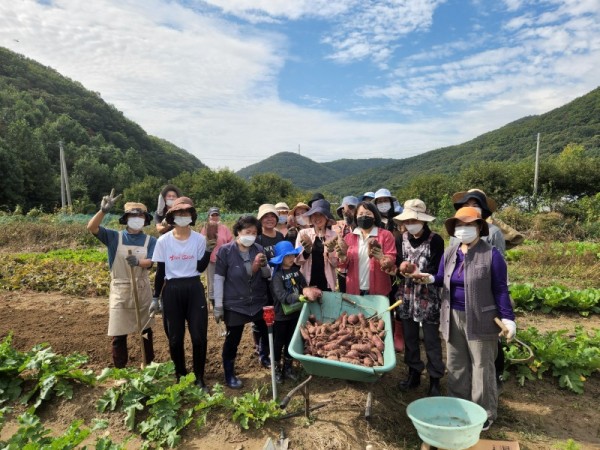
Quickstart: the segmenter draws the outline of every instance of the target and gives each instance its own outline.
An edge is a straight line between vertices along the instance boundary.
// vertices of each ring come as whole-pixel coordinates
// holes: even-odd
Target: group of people
[[[175,186],[167,186],[160,194],[155,220],[160,235],[158,239],[143,233],[151,218],[144,204],[127,202],[119,222],[127,226],[121,233],[99,226],[118,198],[113,193],[103,198],[100,211],[89,221],[88,229],[108,247],[111,280],[109,334],[112,338],[114,366],[123,367],[127,362],[127,335],[137,331],[132,310],[130,273],[136,278],[147,363],[153,359],[151,319],[162,307],[163,323],[178,378],[187,374],[183,344],[186,321],[192,341],[193,369],[199,387],[207,389],[204,379],[207,345],[208,303],[212,304],[214,320],[225,323],[226,333],[221,354],[226,385],[236,390],[244,385],[236,374],[235,363],[245,324],[252,323],[256,352],[261,366],[274,364],[277,382],[295,378],[289,347],[303,301],[318,301],[325,291],[339,291],[357,295],[381,295],[404,301],[395,311],[394,336],[403,338],[407,376],[398,386],[403,392],[418,387],[425,368],[429,376],[428,396],[441,395],[440,380],[447,371],[447,394],[479,403],[488,412],[487,430],[497,415],[498,385],[503,369],[497,319],[502,321],[505,336],[510,340],[517,331],[509,295],[502,232],[487,221],[497,206],[493,200],[477,189],[456,193],[452,198],[457,213],[443,222],[451,242],[444,251],[444,239],[429,227],[434,218],[420,199],[409,199],[402,206],[387,188],[365,193],[362,197],[345,196],[336,211],[339,220],[334,219],[329,201],[317,192],[307,203],[299,202],[291,209],[285,202],[261,205],[256,216],[241,216],[230,230],[220,222],[220,209],[212,207],[200,232],[194,230],[198,216],[192,200],[183,196]],[[269,359],[267,327],[263,319],[263,306],[274,305],[274,362]],[[148,269],[157,263],[154,293],[150,288]],[[208,301],[199,275],[206,270]],[[427,363],[422,361],[420,344],[422,333]],[[442,338],[446,346],[446,362],[442,355]]]

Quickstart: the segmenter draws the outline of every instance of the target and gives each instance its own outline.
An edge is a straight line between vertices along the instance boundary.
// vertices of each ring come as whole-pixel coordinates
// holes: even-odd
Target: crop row
[[[522,385],[528,380],[542,379],[545,374],[550,374],[558,379],[560,387],[570,390],[579,394],[583,393],[585,380],[596,372],[600,370],[600,328],[591,333],[587,332],[579,325],[571,335],[566,330],[552,331],[541,333],[536,328],[532,327],[519,331],[518,338],[531,347],[534,354],[533,360],[527,363],[512,362],[526,359],[529,353],[517,342],[510,343],[505,351],[506,358],[509,362],[509,368],[505,373],[505,377],[509,376],[510,372],[514,371],[518,381]]]
[[[587,316],[591,313],[600,313],[600,289],[591,288],[579,290],[569,289],[560,285],[556,285],[540,288],[536,288],[531,284],[512,284],[510,287],[510,294],[517,307],[521,309],[530,311],[538,309],[546,313],[556,310],[576,311],[583,316]]]

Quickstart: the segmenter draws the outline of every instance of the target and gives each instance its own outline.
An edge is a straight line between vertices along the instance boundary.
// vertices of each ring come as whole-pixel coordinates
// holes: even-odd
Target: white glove
[[[435,282],[435,278],[433,275],[426,273],[418,273],[416,274],[409,274],[408,277],[413,279],[413,281],[417,284],[431,284]]]
[[[508,330],[508,334],[505,336],[507,340],[507,341],[511,341],[516,335],[517,327],[515,321],[508,319],[501,319],[502,323],[505,325]]]

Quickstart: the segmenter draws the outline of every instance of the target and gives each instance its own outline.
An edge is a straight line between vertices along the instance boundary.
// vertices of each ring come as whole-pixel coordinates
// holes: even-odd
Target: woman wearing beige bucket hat
[[[408,377],[398,385],[403,392],[420,386],[421,372],[426,368],[430,379],[428,396],[441,396],[440,381],[444,374],[445,369],[442,357],[441,341],[439,336],[440,308],[441,301],[438,289],[421,284],[409,277],[402,277],[395,297],[404,301],[396,311],[404,332],[404,361],[409,368]],[[422,272],[437,273],[444,250],[444,242],[441,236],[430,230],[428,223],[436,219],[427,213],[425,203],[419,199],[412,199],[405,202],[403,212],[392,219],[399,225],[404,226],[406,230],[401,237],[396,239],[397,257],[396,261],[401,270]],[[422,329],[427,360],[426,366],[421,359],[419,330]]]
[[[494,364],[498,351],[497,342],[499,331],[494,318],[500,318],[507,330],[506,336],[510,341],[516,334],[515,317],[509,297],[507,283],[507,267],[501,252],[480,238],[489,234],[489,226],[476,208],[462,207],[456,211],[455,215],[445,221],[445,227],[449,235],[458,238],[460,242],[449,247],[445,252],[436,275],[424,273],[413,275],[416,279],[442,287],[442,300],[440,318],[440,330],[446,343],[448,379],[448,395],[473,401],[487,410],[488,418],[483,429],[488,429],[497,416],[498,391],[495,378],[496,372]]]

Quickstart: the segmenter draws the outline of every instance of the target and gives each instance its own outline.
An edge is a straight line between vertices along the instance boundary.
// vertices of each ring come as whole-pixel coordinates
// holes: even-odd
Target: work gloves
[[[217,240],[218,239],[207,239],[206,242],[206,251],[211,252],[213,251],[216,246]]]
[[[213,315],[217,324],[220,323],[224,316],[224,308],[215,306],[213,309]]]
[[[106,214],[111,210],[115,203],[121,196],[123,194],[120,194],[115,197],[115,191],[113,187],[110,194],[103,197],[101,203],[101,211]]]
[[[301,234],[300,242],[303,248],[304,253],[309,254],[312,252],[312,243],[309,237],[303,234],[302,236]]]
[[[132,267],[138,266],[140,263],[138,258],[134,255],[130,255],[125,258],[128,264]]]
[[[517,328],[515,321],[508,319],[501,319],[502,322],[508,330],[506,334],[505,335],[503,331],[500,335],[504,335],[509,342],[514,338],[516,334]]]
[[[160,303],[160,299],[157,297],[153,297],[152,300],[149,310],[149,313],[152,314],[162,313],[162,307]]]

